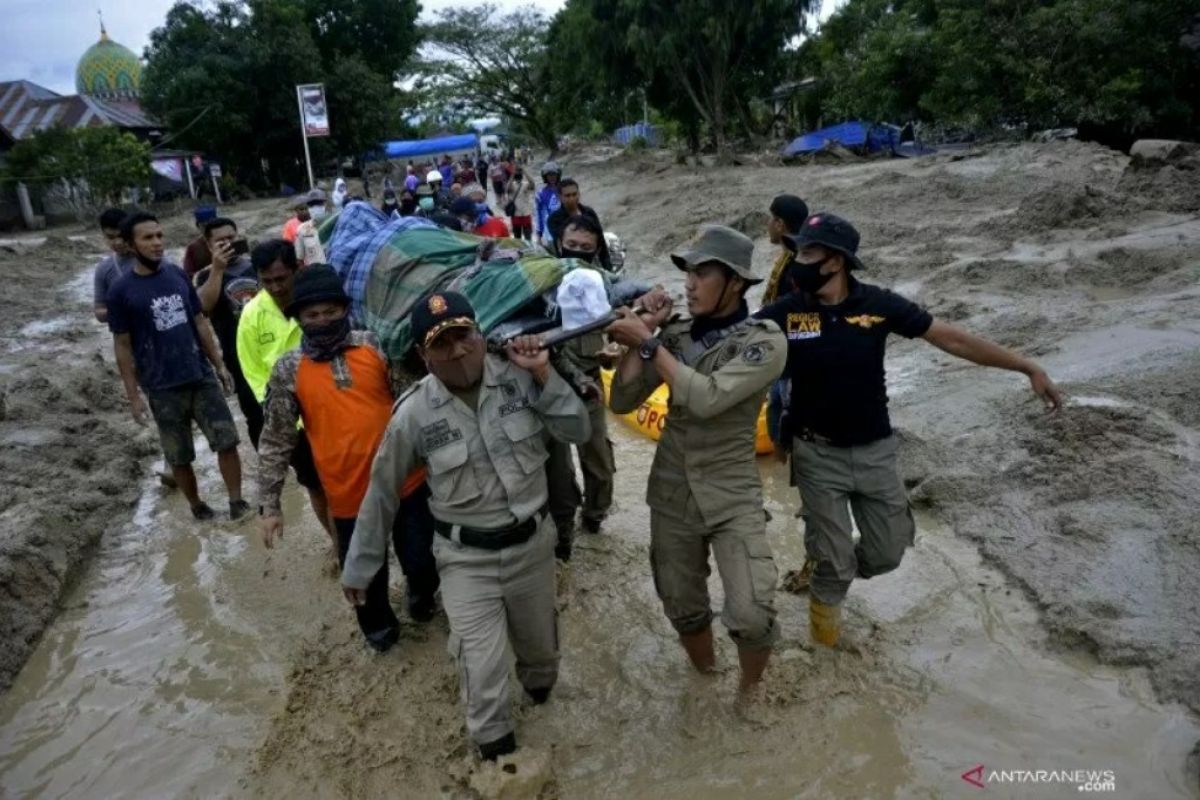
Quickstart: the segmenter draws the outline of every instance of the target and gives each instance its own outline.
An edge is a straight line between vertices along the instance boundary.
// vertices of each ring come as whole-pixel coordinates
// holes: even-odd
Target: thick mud
[[[517,710],[523,752],[505,769],[477,766],[468,753],[444,620],[405,626],[400,648],[378,657],[363,647],[328,566],[328,546],[296,494],[288,494],[288,536],[281,550],[264,551],[253,527],[193,525],[180,500],[145,477],[156,447],[126,419],[117,379],[79,308],[79,290],[40,282],[32,264],[20,275],[31,306],[7,329],[1,377],[19,425],[0,420],[6,473],[26,476],[0,535],[0,562],[30,588],[5,599],[14,608],[43,609],[26,629],[32,642],[63,590],[62,611],[0,704],[0,796],[583,797],[968,797],[978,790],[959,776],[980,763],[988,770],[1112,770],[1120,797],[1200,797],[1194,749],[1200,733],[1197,489],[1200,205],[1177,171],[1128,171],[1121,155],[1075,142],[912,161],[822,167],[709,169],[589,153],[563,159],[593,205],[630,248],[631,273],[677,288],[681,277],[664,257],[705,221],[726,222],[757,236],[756,263],[764,272],[774,257],[763,231],[770,196],[787,189],[860,225],[870,280],[905,292],[947,318],[1038,356],[1071,397],[1062,415],[1045,417],[1020,377],[965,366],[921,343],[897,342],[887,360],[904,475],[919,513],[919,541],[897,573],[854,585],[847,609],[847,643],[833,652],[808,642],[805,598],[779,594],[783,640],[758,704],[736,702],[736,653],[723,638],[717,677],[692,675],[654,596],[646,554],[649,517],[642,498],[653,444],[613,422],[618,461],[617,505],[601,536],[581,536],[574,561],[560,575],[563,669],[551,703]],[[780,468],[762,459],[772,517],[768,531],[782,570],[803,558],[796,499]],[[1003,797],[1067,797],[1080,793],[1075,784],[987,785]],[[56,524],[49,515],[77,499],[79,486],[96,486],[104,501],[80,502],[86,516]],[[48,515],[42,540],[6,523],[14,510]],[[241,208],[252,231],[283,215],[274,204]],[[67,549],[58,583],[35,578],[56,547]],[[66,239],[38,247],[42,265],[68,260]],[[96,557],[73,583],[72,564],[107,529]],[[46,352],[57,354],[44,376],[61,396],[33,383]],[[69,412],[97,418],[82,434],[65,429]],[[220,494],[213,464],[200,469],[207,492]],[[79,400],[89,380],[101,399]],[[97,460],[76,466],[81,449]]]

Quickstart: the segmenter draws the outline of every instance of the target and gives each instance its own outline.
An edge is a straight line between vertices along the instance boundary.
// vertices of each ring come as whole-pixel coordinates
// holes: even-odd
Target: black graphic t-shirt
[[[795,435],[807,429],[839,446],[858,446],[885,438],[891,434],[884,362],[887,335],[894,333],[910,338],[922,337],[929,329],[934,317],[920,306],[891,291],[851,279],[850,294],[840,305],[822,306],[815,296],[796,291],[755,313],[756,317],[775,321],[788,336],[788,360],[785,374],[792,382],[788,426]]]

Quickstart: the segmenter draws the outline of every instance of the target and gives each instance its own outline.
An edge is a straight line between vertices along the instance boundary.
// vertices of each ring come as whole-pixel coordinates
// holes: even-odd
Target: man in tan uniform
[[[647,500],[651,508],[651,563],[658,595],[695,668],[710,672],[715,666],[707,577],[709,549],[714,555],[725,592],[722,620],[739,649],[742,690],[751,689],[761,678],[778,633],[773,602],[777,572],[766,536],[761,484],[755,460],[756,423],[766,392],[785,367],[787,342],[776,323],[748,318],[745,291],[760,280],[751,270],[752,240],[727,226],[704,226],[698,238],[683,252],[671,255],[677,267],[687,272],[687,297],[690,316],[670,318],[671,300],[663,291],[652,292],[637,302],[653,314],[648,323],[628,311],[608,329],[609,336],[630,348],[620,362],[612,387],[611,406],[616,413],[632,412],[664,381],[671,389],[669,413],[650,473]],[[666,322],[658,337],[651,331]]]
[[[551,443],[547,471],[550,494],[550,509],[558,529],[559,541],[555,555],[561,560],[570,560],[576,512],[582,506],[581,519],[584,531],[598,534],[612,504],[615,467],[613,449],[608,437],[606,412],[600,378],[600,352],[606,344],[604,332],[595,331],[567,341],[557,351],[556,366],[566,366],[563,375],[586,384],[577,387],[584,396],[591,420],[591,438],[577,449],[583,476],[583,493],[579,489],[570,444]],[[572,217],[561,230],[563,256],[586,262],[593,270],[600,244],[603,240],[601,228],[589,217]]]
[[[469,733],[485,759],[515,751],[516,741],[509,706],[507,640],[514,650],[518,679],[535,703],[546,702],[557,677],[558,659],[554,563],[555,527],[547,511],[545,434],[578,445],[590,434],[587,410],[572,389],[553,369],[537,337],[522,337],[508,346],[508,360],[487,353],[471,306],[464,296],[448,292],[432,295],[414,309],[411,322],[414,339],[430,373],[399,399],[377,454],[342,575],[346,596],[358,606],[366,600],[366,588],[385,560],[388,539],[405,476],[422,463],[426,466],[436,533],[433,546],[444,606],[451,628],[449,648],[459,665]]]

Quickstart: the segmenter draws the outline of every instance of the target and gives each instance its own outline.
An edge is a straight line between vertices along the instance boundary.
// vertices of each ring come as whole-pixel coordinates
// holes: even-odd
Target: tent
[[[892,125],[880,124],[869,125],[860,121],[850,121],[803,134],[795,139],[782,150],[783,157],[792,157],[814,153],[823,150],[831,143],[862,153],[873,153],[883,151],[894,151],[900,141],[900,129]]]
[[[388,159],[406,159],[424,156],[439,156],[443,154],[452,154],[477,150],[478,136],[474,133],[469,133],[422,140],[397,140],[384,143],[381,147],[382,157]]]

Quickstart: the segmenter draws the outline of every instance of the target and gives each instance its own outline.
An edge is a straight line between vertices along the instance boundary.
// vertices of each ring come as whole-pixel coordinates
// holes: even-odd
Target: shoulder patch
[[[774,343],[767,341],[762,341],[749,344],[742,352],[742,359],[749,364],[759,364],[765,361],[767,357],[774,348]]]

